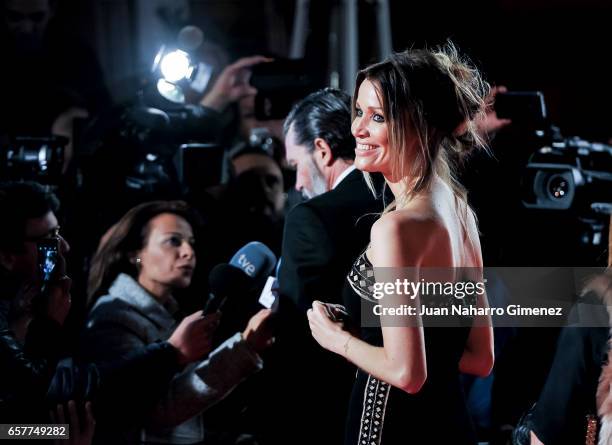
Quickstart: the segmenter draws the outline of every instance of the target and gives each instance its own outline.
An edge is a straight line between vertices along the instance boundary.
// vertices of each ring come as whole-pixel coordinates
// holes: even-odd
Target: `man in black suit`
[[[296,105],[288,116],[284,125],[287,162],[296,168],[296,189],[309,199],[293,208],[286,218],[279,276],[280,294],[290,298],[305,315],[315,299],[332,303],[342,303],[342,289],[352,263],[368,244],[371,226],[377,214],[383,211],[382,201],[374,198],[361,173],[353,166],[355,142],[350,130],[351,120],[350,97],[341,91],[328,88],[311,94]]]
[[[306,315],[314,300],[341,304],[347,273],[357,257],[367,246],[371,227],[376,217],[383,209],[382,201],[374,198],[361,173],[353,165],[355,142],[351,132],[351,98],[341,91],[327,88],[311,94],[294,106],[284,123],[286,154],[288,163],[296,168],[296,189],[309,199],[293,208],[286,218],[279,275],[280,310],[277,351],[280,362],[274,365],[280,372],[275,391],[281,395],[277,404],[281,407],[278,422],[279,429],[292,430],[293,434],[284,436],[285,443],[302,444],[343,444],[344,424],[355,370],[348,362],[324,351],[318,347],[310,335]]]

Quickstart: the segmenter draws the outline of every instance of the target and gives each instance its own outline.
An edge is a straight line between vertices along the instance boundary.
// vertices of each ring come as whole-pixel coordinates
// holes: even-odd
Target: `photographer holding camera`
[[[39,420],[44,410],[37,411],[35,407],[42,408],[44,397],[56,363],[64,353],[65,342],[61,329],[70,308],[70,280],[63,276],[47,288],[45,300],[41,299],[37,259],[37,242],[54,237],[58,239],[59,257],[70,248],[58,233],[59,227],[55,213],[59,206],[57,199],[40,185],[33,183],[9,183],[0,187],[0,208],[3,216],[0,220],[0,284],[2,292],[0,303],[2,310],[0,317],[0,358],[7,373],[0,383],[1,412],[17,420]],[[62,271],[64,262],[58,261],[58,272]]]

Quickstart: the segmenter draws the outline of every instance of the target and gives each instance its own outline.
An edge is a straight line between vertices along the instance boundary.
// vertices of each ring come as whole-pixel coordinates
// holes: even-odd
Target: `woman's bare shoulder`
[[[446,233],[445,227],[436,213],[432,211],[417,211],[413,209],[407,209],[391,212],[382,216],[372,227],[371,236],[373,261],[375,265],[388,266],[410,266],[419,264],[423,256],[442,234]]]
[[[372,228],[372,232],[387,232],[398,235],[408,236],[416,230],[416,234],[433,233],[444,229],[444,225],[443,220],[435,208],[429,203],[425,202],[405,209],[393,211],[383,215],[375,222]]]

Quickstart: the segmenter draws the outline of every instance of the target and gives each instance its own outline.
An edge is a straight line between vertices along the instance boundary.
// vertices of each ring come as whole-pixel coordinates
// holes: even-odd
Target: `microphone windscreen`
[[[211,271],[209,275],[209,287],[211,292],[216,295],[226,297],[248,292],[253,286],[254,280],[247,275],[240,269],[228,264],[224,263],[215,266]]]
[[[202,30],[198,27],[192,25],[188,25],[181,29],[178,35],[178,44],[180,48],[188,52],[196,49],[203,43],[204,37]]]

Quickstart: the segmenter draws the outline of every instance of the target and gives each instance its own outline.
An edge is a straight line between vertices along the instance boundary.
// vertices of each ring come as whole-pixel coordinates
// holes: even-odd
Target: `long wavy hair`
[[[152,219],[161,214],[170,213],[184,218],[191,226],[195,233],[200,223],[198,217],[184,201],[153,201],[141,204],[131,209],[114,225],[107,232],[103,237],[91,263],[87,289],[88,301],[88,306],[92,306],[99,297],[107,293],[112,283],[120,273],[125,273],[136,279],[139,273],[134,260],[134,255],[146,245],[150,229],[149,224]]]
[[[385,213],[406,203],[430,186],[436,175],[451,187],[457,201],[463,201],[465,212],[459,216],[465,229],[469,207],[467,203],[467,192],[457,179],[455,171],[458,163],[466,153],[476,147],[485,148],[485,142],[478,133],[474,120],[485,111],[485,97],[489,94],[490,88],[470,62],[460,56],[455,46],[450,42],[434,50],[416,49],[393,54],[382,62],[369,66],[358,73],[353,100],[353,119],[355,118],[356,102],[360,85],[366,79],[372,82],[375,87],[387,121],[393,177],[402,178],[406,182],[405,195],[398,197],[385,209]],[[371,190],[375,193],[370,174],[364,173]]]

